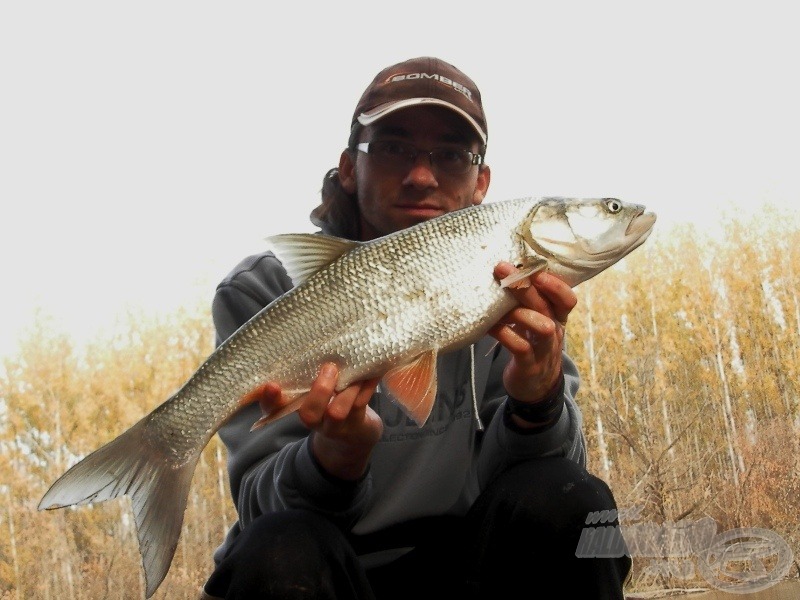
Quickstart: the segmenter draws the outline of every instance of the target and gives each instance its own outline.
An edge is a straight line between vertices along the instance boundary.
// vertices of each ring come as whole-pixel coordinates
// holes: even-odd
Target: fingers
[[[577,303],[577,298],[571,287],[555,276],[545,272],[539,272],[529,277],[530,285],[508,288],[520,304],[509,312],[489,332],[522,363],[534,363],[560,350],[564,327],[570,312]],[[500,262],[495,269],[495,276],[499,279],[514,273],[517,269],[508,262]]]
[[[515,297],[521,306],[528,308],[559,322],[565,325],[568,315],[577,303],[577,297],[571,287],[556,276],[545,272],[539,272],[529,277],[532,285],[525,287],[507,288]],[[499,280],[516,271],[514,266],[506,262],[501,262],[495,268],[495,275]]]
[[[299,410],[299,416],[306,426],[313,428],[321,424],[324,418],[329,418],[336,422],[341,422],[358,413],[363,413],[377,387],[379,379],[355,382],[340,392],[335,392],[339,374],[336,365],[328,362],[321,367],[319,375],[312,386]]]
[[[376,379],[368,381],[358,382],[346,388],[341,392],[334,395],[327,407],[326,414],[335,421],[340,422],[345,420],[353,413],[364,411],[376,388],[379,380]]]
[[[247,394],[242,400],[242,404],[247,404],[254,401],[258,401],[261,408],[262,414],[266,415],[285,404],[282,399],[280,386],[273,382],[269,382],[257,387]]]
[[[336,365],[332,363],[324,363],[309,391],[300,398],[288,398],[284,396],[279,385],[273,382],[269,382],[256,388],[248,394],[242,403],[258,401],[265,418],[275,414],[291,402],[300,402],[298,412],[301,419],[308,427],[313,428],[319,425],[326,416],[336,421],[343,421],[356,411],[363,413],[378,385],[380,379],[373,379],[354,383],[337,393],[336,388],[339,373]]]
[[[577,304],[577,297],[573,289],[558,277],[548,273],[540,272],[533,276],[532,280],[534,288],[545,298],[550,302],[555,320],[565,326],[569,314]]]
[[[550,338],[554,333],[555,325],[551,319],[538,312],[529,309],[517,308],[508,313],[501,322],[496,325],[490,330],[490,334],[511,352],[517,354],[528,352],[535,346]]]
[[[301,406],[298,411],[301,420],[309,427],[313,427],[320,423],[333,396],[338,378],[338,369],[334,363],[325,363],[321,367],[318,375],[305,397]]]

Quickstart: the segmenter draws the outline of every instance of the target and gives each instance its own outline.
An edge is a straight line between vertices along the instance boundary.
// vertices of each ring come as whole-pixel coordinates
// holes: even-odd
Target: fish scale
[[[270,240],[296,286],[264,308],[217,348],[176,393],[126,431],[73,466],[54,483],[41,500],[39,508],[55,508],[101,501],[124,495],[131,497],[149,599],[166,576],[178,542],[190,484],[200,453],[223,422],[242,407],[242,398],[253,398],[251,391],[267,381],[277,382],[290,403],[269,417],[275,419],[297,409],[324,361],[334,361],[339,367],[339,390],[358,380],[382,377],[390,396],[422,427],[430,412],[435,394],[435,373],[430,373],[437,354],[461,348],[480,339],[517,302],[505,287],[545,267],[573,286],[603,271],[644,242],[656,218],[641,206],[610,199],[524,198],[469,207],[363,244],[309,233],[274,237]],[[521,265],[521,271],[497,283],[492,271],[500,260]]]

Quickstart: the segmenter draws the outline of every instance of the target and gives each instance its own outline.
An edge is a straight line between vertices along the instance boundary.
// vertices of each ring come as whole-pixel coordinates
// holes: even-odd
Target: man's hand
[[[526,287],[519,284],[508,289],[519,302],[519,306],[511,310],[489,331],[511,353],[512,357],[504,372],[503,381],[508,394],[519,401],[534,402],[543,399],[558,381],[561,368],[564,339],[564,331],[568,316],[577,303],[577,298],[573,290],[559,278],[549,273],[539,272],[529,277],[530,285]],[[503,262],[496,266],[494,273],[498,281],[517,270],[509,263]]]
[[[335,392],[338,375],[337,366],[327,362],[321,368],[318,376],[310,390],[299,399],[300,403],[298,414],[302,422],[312,431],[311,449],[316,459],[329,474],[345,480],[357,480],[366,470],[371,452],[381,437],[384,428],[380,417],[367,405],[378,384],[378,379],[356,382],[339,392]],[[262,411],[269,413],[286,404],[279,386],[272,382],[261,387],[258,392]]]

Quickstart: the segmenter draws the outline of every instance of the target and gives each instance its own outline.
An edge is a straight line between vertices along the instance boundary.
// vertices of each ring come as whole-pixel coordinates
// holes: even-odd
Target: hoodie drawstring
[[[476,386],[475,363],[475,345],[471,343],[470,348],[471,383],[471,388],[473,407],[478,431],[483,431],[484,427],[479,415],[477,401]]]

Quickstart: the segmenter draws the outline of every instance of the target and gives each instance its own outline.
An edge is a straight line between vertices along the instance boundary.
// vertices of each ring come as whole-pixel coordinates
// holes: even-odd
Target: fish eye
[[[622,209],[622,204],[619,200],[612,198],[608,198],[604,200],[606,206],[611,213],[619,213]]]

